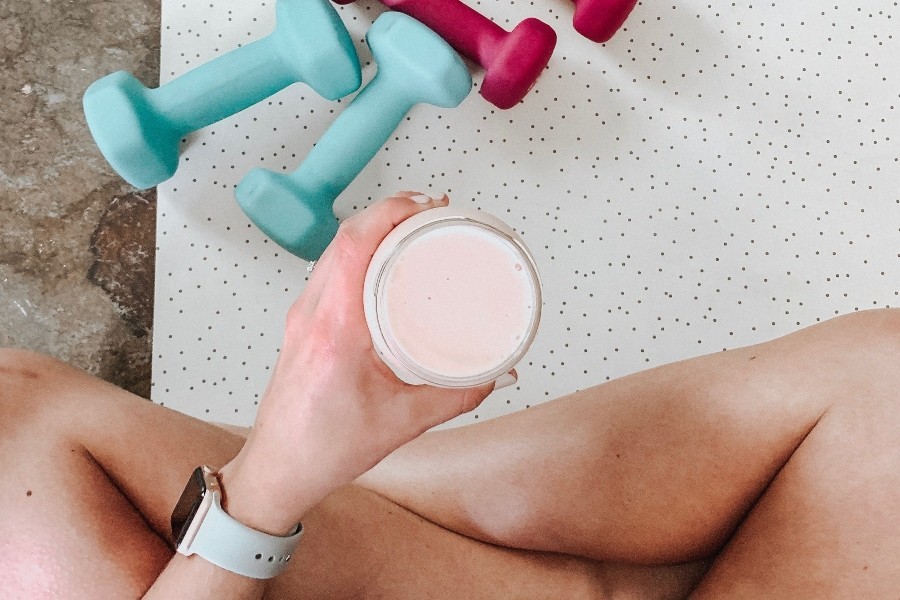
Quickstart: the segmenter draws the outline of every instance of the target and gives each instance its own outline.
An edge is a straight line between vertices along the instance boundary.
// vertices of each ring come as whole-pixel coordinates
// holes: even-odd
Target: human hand
[[[349,483],[399,447],[434,426],[477,407],[494,388],[493,382],[476,388],[454,389],[410,385],[400,381],[375,353],[363,310],[363,284],[368,264],[379,243],[398,223],[419,212],[449,203],[447,198],[418,203],[428,198],[406,191],[376,204],[343,222],[336,236],[317,263],[306,289],[289,310],[283,347],[246,444],[238,456],[220,472],[228,513],[247,524],[276,534],[288,531],[313,504],[341,485]]]

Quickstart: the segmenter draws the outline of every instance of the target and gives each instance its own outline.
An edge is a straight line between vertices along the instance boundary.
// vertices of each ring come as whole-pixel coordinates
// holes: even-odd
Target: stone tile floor
[[[81,110],[82,93],[93,80],[123,68],[151,87],[158,83],[160,5],[158,1],[24,0],[0,3],[0,346],[18,346],[51,354],[140,395],[149,396],[150,381],[155,235],[155,191],[137,192],[111,171],[92,141]]]

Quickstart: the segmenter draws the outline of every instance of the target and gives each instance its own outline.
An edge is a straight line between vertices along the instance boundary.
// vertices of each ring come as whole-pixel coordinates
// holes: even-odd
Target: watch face
[[[171,522],[174,544],[176,548],[181,544],[188,529],[202,502],[207,490],[202,467],[198,467],[192,474],[172,514]]]

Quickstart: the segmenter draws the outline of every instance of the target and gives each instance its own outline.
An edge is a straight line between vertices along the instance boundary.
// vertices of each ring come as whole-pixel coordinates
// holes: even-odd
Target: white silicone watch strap
[[[246,526],[233,519],[222,509],[219,492],[212,492],[213,499],[209,509],[194,539],[186,551],[187,556],[195,553],[217,566],[244,576],[259,579],[266,579],[274,577],[285,570],[302,534],[302,527],[298,526],[297,532],[288,536],[276,536],[263,533]]]

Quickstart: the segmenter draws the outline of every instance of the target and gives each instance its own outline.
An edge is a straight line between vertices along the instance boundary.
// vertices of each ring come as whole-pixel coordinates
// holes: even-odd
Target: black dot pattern
[[[450,194],[455,204],[488,210],[515,227],[535,252],[544,282],[544,320],[534,346],[518,369],[520,382],[490,397],[477,411],[453,423],[471,422],[518,410],[609,379],[674,360],[762,341],[846,312],[900,304],[900,10],[896,1],[879,0],[861,5],[786,2],[714,3],[695,1],[639,3],[621,31],[606,45],[590,43],[571,29],[572,4],[483,0],[472,5],[508,30],[528,15],[541,18],[556,28],[560,41],[548,69],[521,105],[500,112],[474,92],[457,110],[416,106],[381,151],[336,203],[337,214],[344,218],[396,189],[423,189]],[[249,223],[233,200],[233,188],[252,166],[292,171],[351,98],[329,103],[299,83],[238,115],[185,138],[179,173],[159,188],[158,242],[153,396],[156,401],[206,419],[249,425],[278,352],[285,313],[307,281],[306,263],[283,251]],[[163,0],[162,71],[164,80],[269,33],[274,23],[273,1],[189,3]],[[359,51],[366,83],[376,71],[364,32],[384,8],[370,0],[338,8]],[[473,66],[476,88],[483,73]]]

